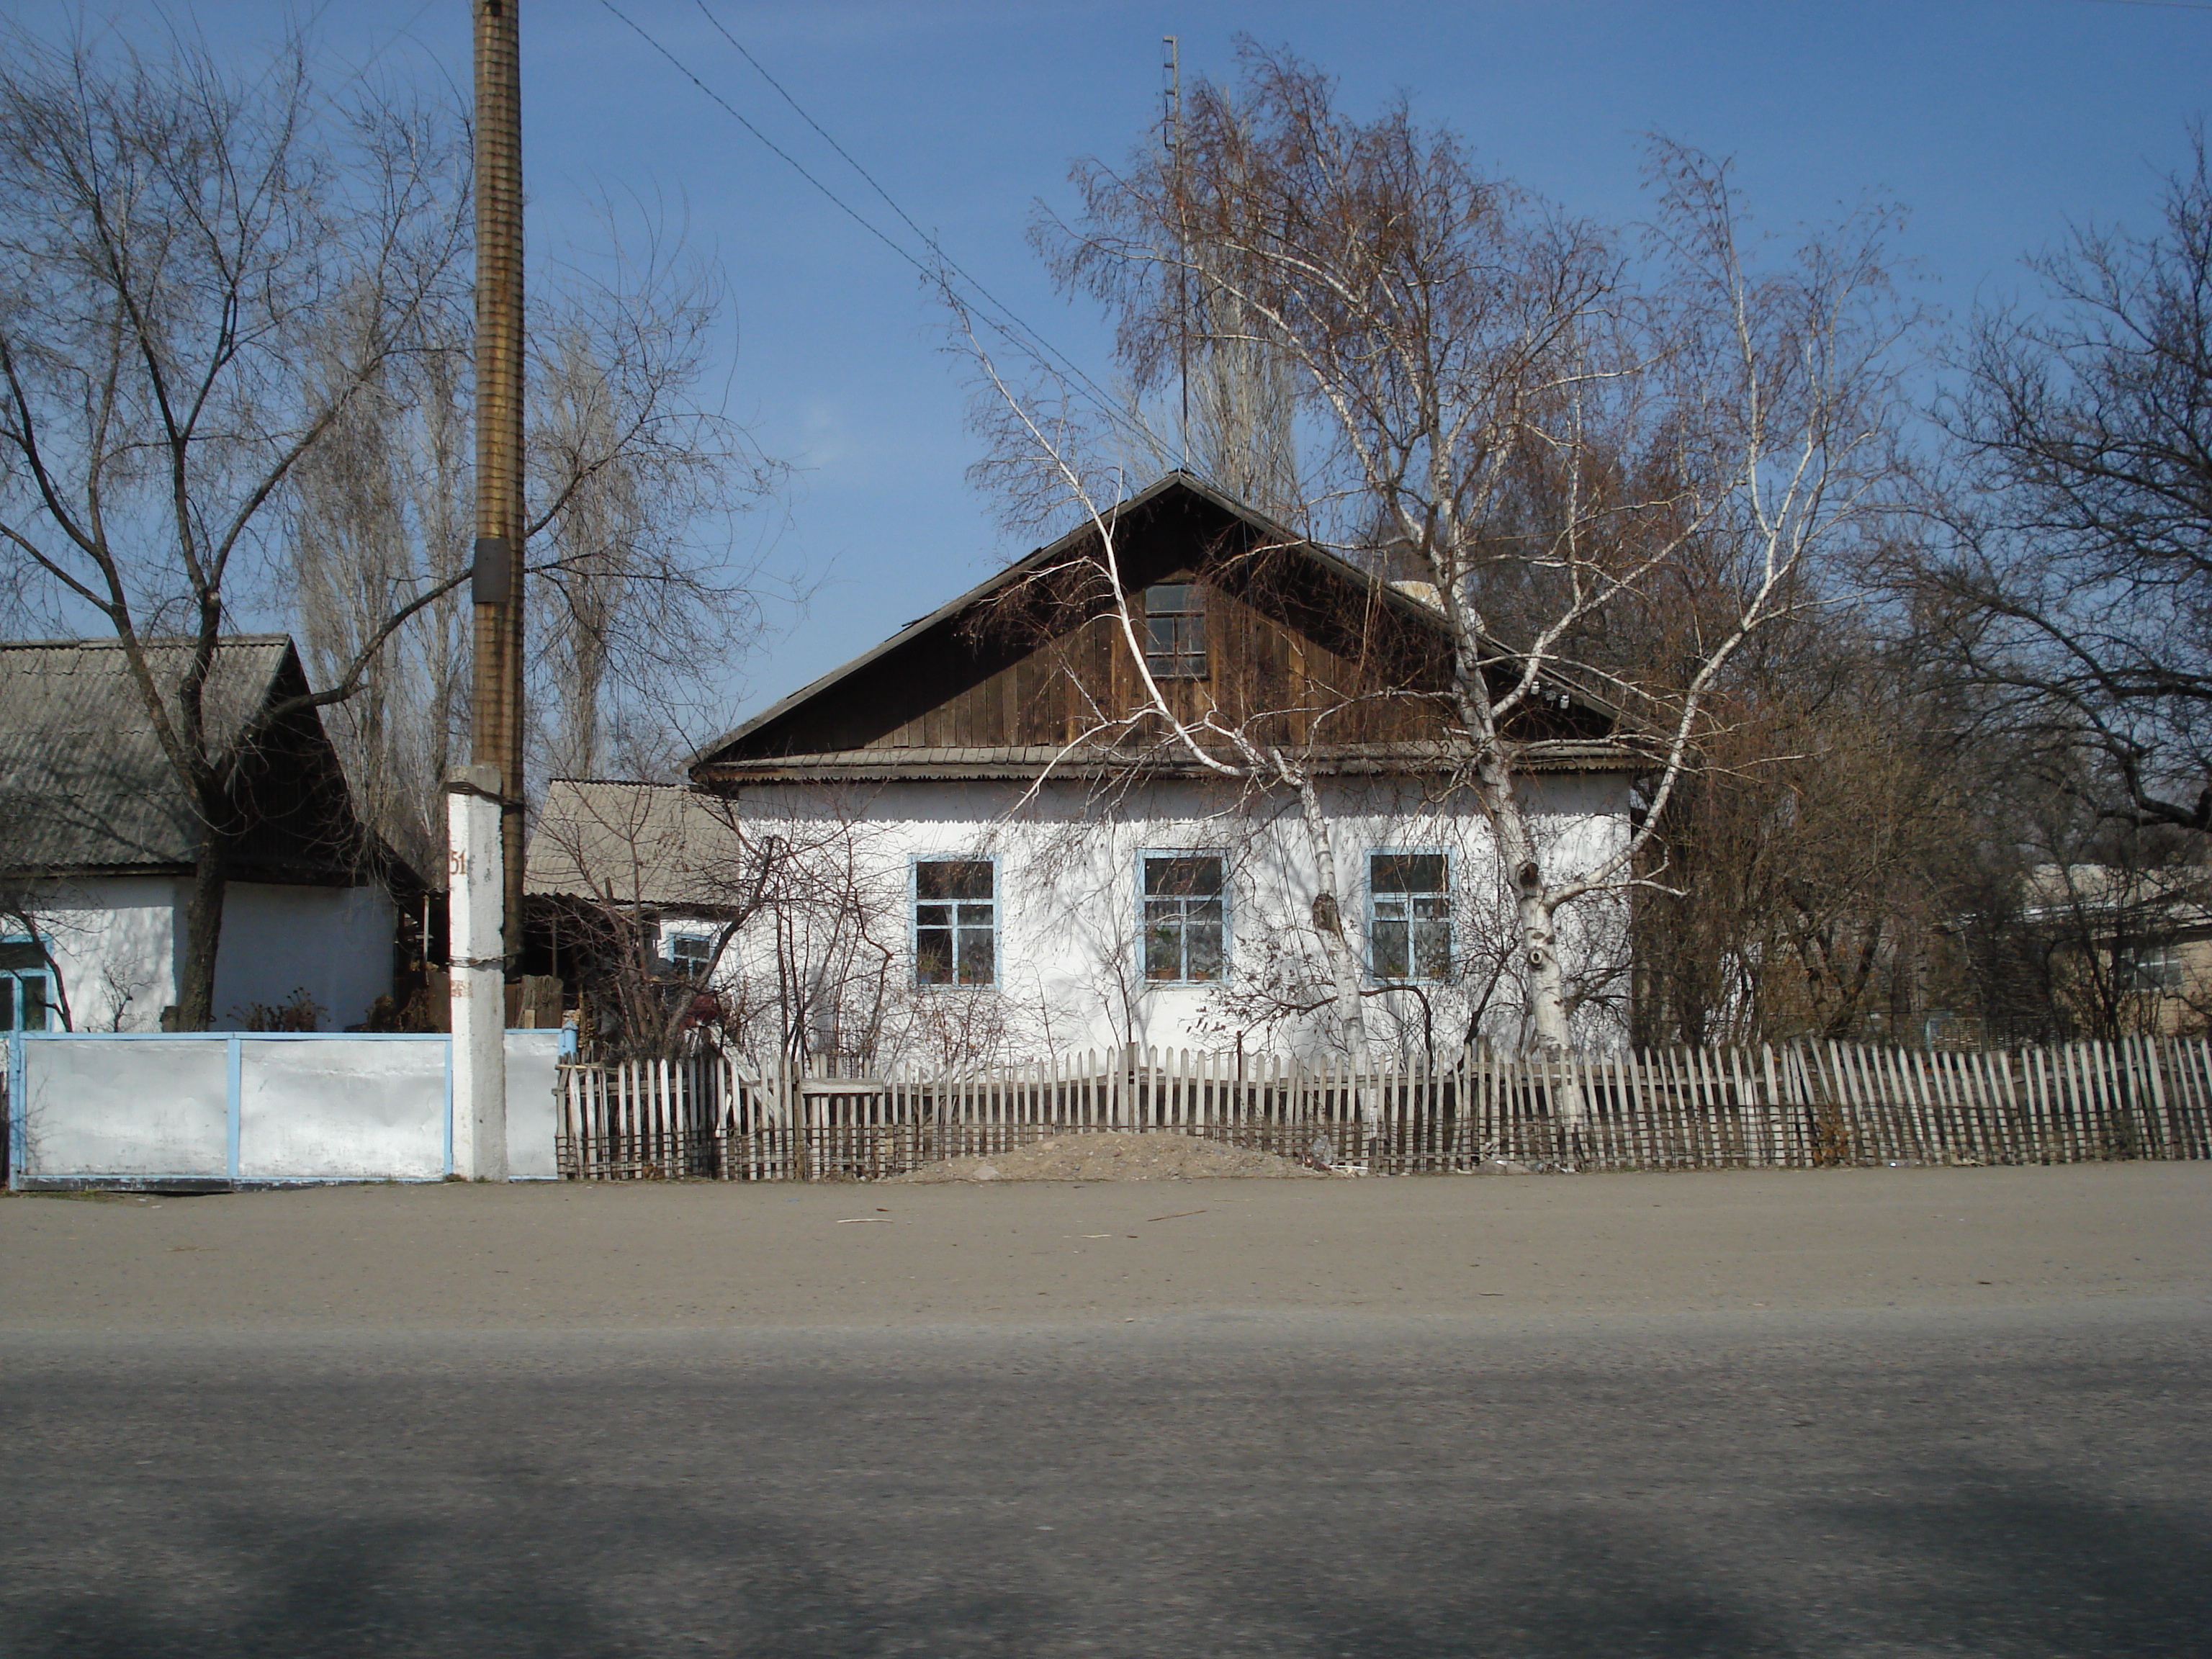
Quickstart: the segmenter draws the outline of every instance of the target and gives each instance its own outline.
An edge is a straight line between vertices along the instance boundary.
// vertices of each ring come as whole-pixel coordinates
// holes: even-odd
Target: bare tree
[[[352,661],[383,626],[388,593],[411,586],[442,593],[378,652],[357,695],[325,716],[366,823],[416,870],[438,871],[445,857],[442,782],[467,750],[471,636],[468,597],[455,586],[470,572],[473,526],[468,471],[472,457],[465,316],[451,313],[439,317],[422,351],[391,363],[349,400],[325,437],[295,467],[282,501],[295,626],[310,675],[325,680]],[[342,367],[349,354],[343,309],[313,335],[308,373],[322,374],[325,360]]]
[[[294,38],[252,73],[231,73],[189,39],[160,60],[79,40],[58,47],[11,27],[0,62],[0,529],[33,604],[67,629],[95,620],[120,641],[162,750],[198,814],[198,837],[179,992],[179,1021],[189,1029],[208,1024],[228,878],[233,778],[272,723],[352,697],[391,634],[453,584],[397,582],[380,592],[379,619],[315,690],[271,702],[234,735],[214,725],[203,708],[210,676],[286,483],[368,386],[423,344],[426,329],[464,280],[467,230],[459,131],[447,113],[353,87],[334,100],[311,83],[305,44]],[[178,633],[186,641],[182,673],[163,684],[146,647],[150,638]],[[313,375],[300,372],[308,345],[343,313],[346,343]]]
[[[766,573],[761,558],[738,547],[744,511],[769,496],[783,471],[732,421],[699,396],[726,296],[718,274],[658,224],[627,229],[610,210],[600,253],[589,265],[573,258],[540,283],[541,306],[532,325],[530,562],[534,581],[534,741],[550,775],[597,775],[613,760],[633,775],[662,772],[687,749],[702,710],[727,696],[727,674],[763,633]]]
[[[529,356],[529,695],[525,702],[532,771],[538,776],[659,775],[699,722],[693,706],[723,693],[732,665],[759,638],[763,622],[761,562],[732,549],[732,525],[773,488],[779,469],[696,394],[724,295],[712,272],[649,231],[627,239],[647,252],[630,258],[610,216],[606,276],[593,281],[574,262],[534,285]],[[441,586],[467,568],[472,532],[468,316],[448,313],[421,355],[390,366],[297,471],[285,507],[299,576],[294,600],[309,665],[324,673],[350,659],[381,623],[378,597],[398,580]],[[364,781],[364,817],[426,869],[441,860],[441,781],[465,742],[471,648],[466,598],[456,592],[431,607],[386,648],[333,731],[352,775]],[[340,313],[315,343],[325,356],[344,360],[348,319]]]
[[[1654,152],[1659,206],[1638,283],[1613,239],[1474,172],[1456,137],[1421,129],[1401,103],[1364,125],[1337,111],[1328,80],[1289,56],[1246,47],[1241,85],[1198,88],[1176,163],[1142,152],[1125,168],[1080,165],[1081,217],[1038,232],[1065,286],[1097,296],[1118,318],[1120,353],[1140,390],[1160,391],[1188,358],[1183,295],[1194,282],[1217,297],[1203,348],[1231,343],[1279,358],[1297,381],[1302,450],[1295,530],[1380,568],[1388,562],[1434,593],[1449,641],[1455,778],[1487,820],[1510,887],[1536,1043],[1555,1048],[1569,1042],[1571,995],[1559,950],[1561,911],[1626,891],[1674,789],[1694,765],[1713,690],[1747,641],[1820,599],[1823,562],[1860,554],[1881,527],[1897,474],[1894,350],[1911,321],[1886,281],[1877,214],[1768,267],[1747,240],[1725,166],[1670,145]],[[1548,840],[1530,800],[1529,775],[1565,744],[1549,720],[1570,686],[1616,704],[1653,775],[1643,827],[1600,850]],[[985,356],[994,451],[983,471],[1019,501],[1082,513],[1107,534],[1096,464],[1073,398],[1018,386]],[[1298,769],[1237,733],[1176,718],[1147,675],[1146,704],[1196,766],[1267,781],[1311,802]],[[1358,1018],[1336,873],[1325,865],[1315,929],[1334,966],[1346,1027]],[[1656,663],[1627,658],[1608,641],[1633,622],[1652,631],[1693,590],[1697,627],[1673,630],[1671,655]],[[1143,655],[1124,606],[1124,647]]]
[[[726,1018],[720,994],[728,977],[724,966],[738,933],[782,899],[800,854],[789,836],[752,831],[730,801],[665,787],[571,785],[560,793],[554,814],[541,820],[533,848],[562,954],[584,988],[595,1044],[607,1054],[643,1058],[672,1058],[699,1036],[718,1036]],[[670,915],[706,926],[698,955],[677,962],[666,955],[659,924]]]
[[[1948,860],[1982,828],[1973,799],[1975,755],[1949,740],[1937,707],[1917,690],[1909,661],[1885,651],[1861,607],[1838,604],[1771,628],[1746,647],[1713,692],[1695,766],[1671,795],[1645,855],[1671,890],[1644,890],[1636,896],[1636,1038],[1642,1044],[1776,1042],[1812,1034],[1841,1039],[1911,1015],[1922,941],[1947,920]]]
[[[2038,309],[1996,311],[1977,319],[1945,418],[1962,459],[1945,543],[1904,565],[1914,624],[1951,658],[1957,680],[1975,692],[1983,727],[2026,736],[2043,751],[2046,777],[2063,788],[2098,787],[2095,806],[2137,823],[2212,832],[2212,181],[2200,132],[2190,167],[2167,181],[2160,223],[2147,235],[2096,227],[2077,230],[2062,249],[2032,263],[2045,290]]]

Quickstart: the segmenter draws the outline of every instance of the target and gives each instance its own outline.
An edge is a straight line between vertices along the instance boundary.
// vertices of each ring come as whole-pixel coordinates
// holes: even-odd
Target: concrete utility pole
[[[472,763],[448,781],[449,941],[453,1089],[453,1167],[463,1178],[502,1180],[507,1176],[504,1054],[505,980],[521,948],[523,875],[521,744],[523,580],[523,301],[518,0],[474,0],[475,109],[477,532],[473,576]]]
[[[507,1176],[504,1044],[504,982],[500,881],[501,809],[499,775],[488,764],[457,769],[447,786],[450,886],[448,959],[452,1000],[452,1172],[465,1179],[504,1180]]]

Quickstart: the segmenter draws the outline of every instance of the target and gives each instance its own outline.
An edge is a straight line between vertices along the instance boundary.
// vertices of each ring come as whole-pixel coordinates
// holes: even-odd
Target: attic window
[[[1146,666],[1153,677],[1205,678],[1207,675],[1206,621],[1201,590],[1193,583],[1162,583],[1144,590],[1146,630]]]

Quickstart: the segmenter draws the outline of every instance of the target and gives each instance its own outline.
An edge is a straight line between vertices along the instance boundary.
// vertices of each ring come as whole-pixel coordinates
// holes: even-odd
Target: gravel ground
[[[929,1184],[993,1181],[1066,1182],[1139,1181],[1215,1178],[1328,1178],[1291,1159],[1199,1138],[1170,1133],[1100,1133],[1054,1138],[1009,1154],[945,1160],[893,1178],[888,1183]]]
[[[2203,1293],[2212,1284],[2212,1162],[2018,1168],[1747,1171],[1561,1177],[949,1182],[939,1185],[640,1182],[341,1187],[175,1199],[0,1197],[0,1333],[747,1328],[1135,1321],[1260,1310],[1452,1317],[1729,1310],[1760,1319],[1791,1308],[1968,1308]]]

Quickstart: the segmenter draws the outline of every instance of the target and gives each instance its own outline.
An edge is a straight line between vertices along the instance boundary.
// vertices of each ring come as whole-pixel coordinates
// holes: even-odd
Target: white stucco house
[[[0,929],[0,1027],[155,1032],[177,999],[191,865],[193,808],[159,746],[120,647],[105,641],[0,641],[0,885],[10,910]],[[234,789],[240,827],[217,960],[215,1005],[217,1028],[243,1029],[261,1010],[312,1001],[325,1030],[360,1024],[392,988],[398,923],[392,885],[418,885],[359,824],[343,769],[314,710],[282,718],[241,769]],[[299,656],[285,635],[250,635],[223,641],[206,693],[211,730],[238,729],[252,712],[307,688]],[[175,680],[182,647],[156,646],[149,653],[157,679]]]
[[[1112,561],[1088,527],[1032,554],[706,746],[692,760],[689,789],[567,781],[548,789],[530,859],[533,891],[629,904],[660,937],[663,970],[712,981],[743,1042],[858,1064],[1035,1059],[1124,1044],[1301,1053],[1341,1042],[1316,905],[1324,853],[1357,950],[1367,1042],[1444,1048],[1479,1036],[1517,1042],[1522,1001],[1489,830],[1470,794],[1453,786],[1446,637],[1436,609],[1178,472],[1116,507]],[[1614,739],[1607,711],[1564,691],[1547,701],[1527,781],[1545,834],[1566,860],[1595,860],[1624,842],[1637,760]],[[1597,900],[1565,921],[1565,939],[1582,1030],[1594,1042],[1618,1037],[1627,988],[1625,909]],[[1232,732],[1293,755],[1313,784],[1319,823],[1294,791],[1213,774],[1145,716],[1139,653],[1176,716],[1232,750]],[[1116,574],[1135,623],[1125,631],[1113,595]],[[750,874],[763,904],[731,902]]]

